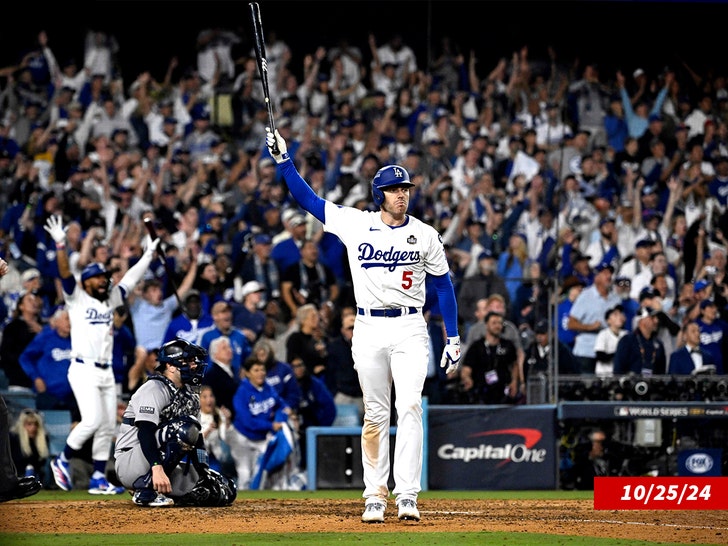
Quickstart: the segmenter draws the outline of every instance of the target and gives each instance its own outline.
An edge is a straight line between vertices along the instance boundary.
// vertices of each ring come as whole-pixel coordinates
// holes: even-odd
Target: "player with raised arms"
[[[422,391],[427,372],[429,353],[427,325],[422,313],[425,302],[425,282],[427,273],[433,277],[445,324],[447,342],[440,362],[448,374],[457,370],[460,362],[460,340],[457,327],[457,304],[442,240],[434,228],[407,214],[410,187],[414,186],[405,168],[398,165],[387,165],[378,170],[371,183],[373,201],[380,210],[375,212],[336,205],[317,196],[299,174],[288,154],[286,142],[277,131],[273,132],[266,130],[266,144],[296,201],[323,224],[325,230],[338,236],[347,249],[357,309],[352,346],[352,354],[362,390],[365,409],[362,432],[362,454],[365,508],[361,521],[368,523],[383,522],[389,496],[388,481],[390,470],[389,432],[392,381],[396,392],[397,431],[393,465],[394,494],[400,520],[420,520],[417,500],[421,485],[423,442]]]

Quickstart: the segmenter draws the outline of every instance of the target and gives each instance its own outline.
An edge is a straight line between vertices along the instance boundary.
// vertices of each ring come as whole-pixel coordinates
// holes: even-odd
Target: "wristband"
[[[56,249],[61,250],[66,248],[66,247],[65,243],[56,243]]]

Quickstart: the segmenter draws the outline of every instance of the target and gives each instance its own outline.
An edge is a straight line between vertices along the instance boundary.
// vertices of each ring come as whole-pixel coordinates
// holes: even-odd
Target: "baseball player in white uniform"
[[[428,273],[434,279],[447,334],[447,343],[440,362],[448,373],[456,371],[460,361],[460,340],[457,328],[457,303],[441,238],[435,229],[406,214],[409,204],[409,190],[413,186],[405,169],[397,164],[381,167],[372,180],[372,197],[379,210],[375,212],[340,206],[318,197],[301,177],[287,152],[286,143],[277,131],[273,134],[269,128],[266,132],[266,143],[293,196],[302,207],[323,223],[325,230],[337,235],[346,246],[357,306],[357,315],[352,342],[352,352],[362,391],[365,410],[362,434],[362,454],[365,508],[361,521],[368,523],[383,522],[388,498],[390,401],[392,381],[396,390],[397,431],[393,465],[395,485],[393,492],[400,520],[420,520],[417,506],[423,454],[422,391],[427,372],[429,353],[427,326],[421,310],[425,302],[425,278]]]
[[[117,286],[110,283],[110,275],[100,263],[91,263],[81,271],[80,284],[72,274],[65,246],[65,233],[60,216],[50,216],[44,227],[56,243],[56,258],[66,306],[68,310],[71,324],[71,362],[68,372],[68,378],[80,412],[81,420],[68,435],[64,451],[50,462],[56,484],[65,491],[72,490],[72,479],[69,461],[89,438],[93,437],[92,445],[93,473],[90,480],[88,492],[92,494],[121,494],[125,489],[109,484],[105,475],[116,424],[116,389],[112,366],[113,332],[113,309],[125,303],[127,296],[141,279],[151,262],[159,239],[152,241],[147,235],[145,252],[136,264],[128,270]]]

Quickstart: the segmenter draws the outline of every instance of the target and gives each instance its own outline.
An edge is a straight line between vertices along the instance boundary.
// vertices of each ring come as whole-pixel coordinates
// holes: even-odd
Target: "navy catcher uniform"
[[[460,359],[460,341],[457,328],[457,305],[442,240],[435,229],[406,214],[409,203],[409,190],[414,185],[403,167],[396,165],[383,166],[372,179],[372,198],[380,210],[374,212],[336,205],[317,196],[300,176],[288,154],[284,139],[268,130],[265,141],[293,196],[302,207],[324,224],[324,229],[338,236],[347,249],[357,307],[357,315],[352,342],[352,354],[362,390],[365,410],[362,434],[362,454],[365,507],[363,522],[383,522],[389,491],[387,483],[390,471],[389,450],[389,431],[392,381],[396,390],[397,432],[393,466],[395,498],[399,519],[420,520],[417,505],[423,457],[422,391],[427,372],[429,351],[427,325],[422,313],[425,300],[425,281],[427,273],[433,277],[443,315],[448,338],[441,360],[448,373],[456,372]],[[273,154],[274,142],[281,152]]]
[[[158,355],[157,374],[150,377],[132,396],[123,415],[115,451],[115,467],[118,478],[125,487],[134,490],[133,503],[142,506],[163,507],[172,505],[203,506],[223,506],[233,502],[236,495],[234,483],[208,467],[204,441],[199,420],[200,402],[198,391],[206,365],[207,352],[198,346],[179,338],[162,345]]]

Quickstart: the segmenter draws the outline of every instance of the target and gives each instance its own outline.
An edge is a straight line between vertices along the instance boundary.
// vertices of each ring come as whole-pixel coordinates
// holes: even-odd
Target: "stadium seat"
[[[32,392],[12,390],[1,390],[0,394],[5,401],[10,417],[11,424],[13,423],[24,409],[36,409],[36,394]]]
[[[337,412],[336,417],[331,426],[344,426],[349,427],[354,426],[361,426],[362,424],[359,414],[359,410],[357,404],[336,404]]]
[[[43,416],[49,439],[49,451],[51,455],[56,455],[63,451],[67,437],[71,430],[72,420],[70,410],[43,410],[40,412]]]

